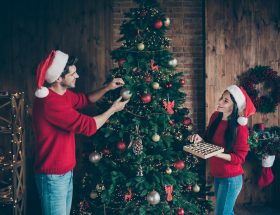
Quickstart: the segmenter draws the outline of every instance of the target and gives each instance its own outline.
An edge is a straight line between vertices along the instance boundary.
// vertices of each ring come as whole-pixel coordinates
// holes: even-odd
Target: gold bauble
[[[172,172],[172,170],[169,166],[166,170],[166,173],[170,175]]]
[[[199,192],[200,190],[200,188],[196,183],[194,187],[193,188],[194,193],[195,192]]]
[[[160,88],[160,86],[158,82],[153,82],[152,86],[154,90],[155,89],[156,90]]]
[[[137,49],[140,51],[144,50],[145,48],[145,47],[144,43],[140,43],[137,45]]]
[[[96,199],[98,197],[98,193],[94,191],[93,190],[90,194],[90,198],[92,199]]]
[[[158,134],[154,134],[152,137],[152,139],[154,142],[158,142],[160,140],[160,136]]]

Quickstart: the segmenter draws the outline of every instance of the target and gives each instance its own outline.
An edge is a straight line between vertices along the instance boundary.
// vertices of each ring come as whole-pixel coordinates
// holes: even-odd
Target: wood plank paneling
[[[219,98],[226,87],[232,84],[236,84],[238,75],[252,67],[259,65],[269,65],[280,74],[280,1],[276,0],[238,0],[234,1],[230,0],[206,0],[206,85],[206,121],[208,122],[211,115],[215,109]],[[275,186],[271,186],[261,191],[257,186],[257,182],[260,172],[260,163],[248,160],[245,165],[245,172],[243,189],[238,199],[238,203],[248,203],[253,204],[273,202],[273,196],[276,191],[272,192]],[[279,105],[277,111],[271,114],[255,114],[252,118],[249,124],[251,126],[256,123],[263,122],[268,126],[279,125],[280,119]],[[275,183],[279,183],[279,175],[276,179]],[[207,177],[211,183],[208,170]]]
[[[30,105],[33,99],[36,86],[35,80],[36,74],[36,68],[39,62],[53,49],[59,49],[71,55],[75,55],[79,58],[78,67],[78,72],[80,76],[76,87],[78,91],[91,91],[102,85],[105,78],[106,72],[110,69],[112,65],[108,59],[111,46],[112,36],[110,29],[112,29],[111,10],[112,0],[103,1],[97,0],[55,0],[41,1],[29,0],[27,1],[15,0],[6,2],[0,8],[0,62],[1,66],[0,73],[0,90],[17,91],[24,91],[26,94],[26,103]],[[27,214],[40,214],[39,208],[33,175],[34,139],[32,134],[27,134],[29,138],[26,145],[27,150],[27,183],[28,203]],[[27,119],[25,123],[31,127],[31,120]]]

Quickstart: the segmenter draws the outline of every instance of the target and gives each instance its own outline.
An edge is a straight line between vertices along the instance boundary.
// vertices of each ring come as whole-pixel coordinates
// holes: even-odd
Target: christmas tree
[[[130,99],[124,111],[116,113],[96,135],[90,141],[87,158],[85,166],[86,172],[83,177],[78,192],[75,196],[79,199],[79,208],[73,212],[77,214],[152,214],[156,215],[163,214],[207,214],[211,203],[205,199],[205,186],[199,187],[204,183],[199,177],[199,163],[198,159],[183,151],[183,146],[188,144],[187,139],[193,128],[192,119],[188,116],[189,110],[183,106],[186,95],[179,90],[184,84],[183,74],[176,72],[177,61],[169,50],[170,41],[165,35],[171,20],[162,13],[156,0],[134,0],[140,6],[132,9],[124,15],[127,19],[122,23],[120,30],[122,46],[112,52],[112,57],[119,65],[111,70],[109,80],[116,77],[121,77],[126,83],[124,87],[118,91],[110,92],[100,106],[105,110],[121,95],[124,100]]]

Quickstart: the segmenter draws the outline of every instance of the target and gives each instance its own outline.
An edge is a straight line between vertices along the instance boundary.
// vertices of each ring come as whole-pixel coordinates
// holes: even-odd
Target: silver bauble
[[[130,99],[132,95],[130,91],[124,88],[123,88],[120,93],[120,94],[124,100],[126,100]]]
[[[93,190],[90,194],[90,198],[92,199],[96,199],[98,197],[98,193],[94,191]]]
[[[147,200],[150,204],[155,205],[159,203],[160,201],[160,196],[158,192],[157,191],[154,191],[150,192],[147,196]]]
[[[102,157],[101,154],[95,151],[96,152],[92,152],[89,156],[90,163],[91,162],[95,164],[99,162]]]
[[[173,58],[175,59],[170,60],[168,63],[170,66],[176,67],[177,65],[177,59]]]
[[[170,18],[166,17],[164,22],[164,26],[166,26],[166,27],[170,25]]]

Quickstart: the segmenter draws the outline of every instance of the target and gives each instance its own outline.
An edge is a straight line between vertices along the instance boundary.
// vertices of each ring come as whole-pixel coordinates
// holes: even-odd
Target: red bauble
[[[108,155],[110,152],[111,151],[107,148],[106,147],[103,151],[104,155]]]
[[[185,117],[183,120],[183,124],[187,126],[191,124],[192,122],[192,121],[189,117]]]
[[[169,120],[169,123],[172,127],[174,124],[174,120]]]
[[[126,59],[122,58],[118,60],[118,65],[121,66],[126,62]]]
[[[120,150],[125,150],[126,148],[126,144],[122,141],[121,141],[117,143],[117,148]]]
[[[149,103],[150,103],[152,99],[151,95],[147,93],[145,93],[141,98],[143,103],[146,103],[144,104]]]
[[[151,76],[148,74],[146,77],[145,82],[150,83],[151,81]]]
[[[159,29],[163,26],[163,22],[160,20],[156,20],[154,24],[154,28]]]
[[[184,79],[180,79],[179,82],[179,83],[183,85],[184,83],[185,85],[185,80]]]
[[[180,170],[184,168],[185,166],[185,165],[184,161],[180,160],[178,162],[177,160],[174,164],[174,167],[178,170]]]
[[[179,208],[177,212],[178,215],[184,215],[184,209],[183,208]]]
[[[186,186],[186,190],[189,192],[190,191],[192,191],[192,185],[190,184]]]
[[[165,86],[167,89],[173,88],[171,87],[173,86],[171,82],[167,82]]]

